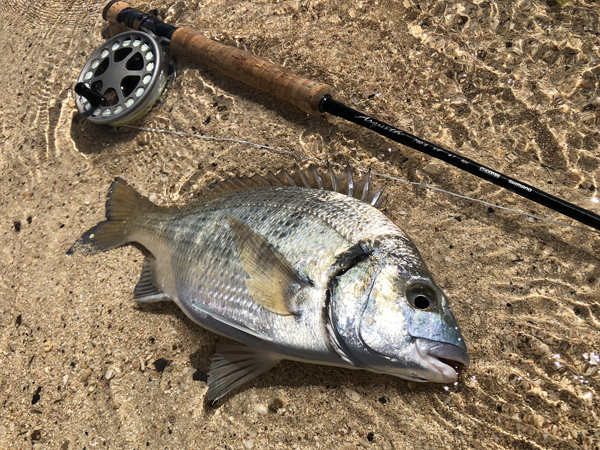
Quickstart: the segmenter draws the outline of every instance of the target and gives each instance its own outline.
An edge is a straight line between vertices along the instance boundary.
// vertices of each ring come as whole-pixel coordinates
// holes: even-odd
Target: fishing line
[[[483,165],[462,155],[409,133],[352,108],[334,99],[331,86],[297,75],[243,50],[211,40],[189,27],[178,27],[162,22],[154,15],[136,10],[122,0],[111,0],[103,10],[103,18],[110,22],[120,24],[134,30],[115,36],[97,50],[86,64],[75,87],[78,108],[89,120],[114,126],[128,124],[147,112],[161,94],[173,69],[169,63],[170,56],[186,56],[188,60],[202,64],[227,76],[283,100],[316,117],[328,113],[368,129],[393,141],[433,157],[571,218],[600,231],[600,216],[592,212]]]
[[[232,142],[255,147],[271,151],[282,154],[286,154],[303,161],[308,161],[317,162],[323,165],[329,164],[336,167],[342,168],[346,167],[340,163],[328,162],[317,158],[305,156],[295,151],[284,150],[253,142],[229,138],[224,138],[184,132],[128,125],[123,125],[122,128],[129,128],[143,131],[160,133],[222,142]],[[600,235],[599,231],[593,230],[579,226],[541,217],[521,211],[501,206],[482,200],[466,196],[422,183],[411,181],[385,174],[372,171],[370,174],[393,181],[422,187],[466,200],[478,202],[488,206],[502,210],[519,214],[538,220],[558,225],[586,231]],[[361,173],[366,173],[369,171],[356,167],[354,168]]]

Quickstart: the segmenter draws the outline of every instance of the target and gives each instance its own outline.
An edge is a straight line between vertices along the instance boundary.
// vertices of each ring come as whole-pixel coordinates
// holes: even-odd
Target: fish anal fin
[[[141,273],[140,278],[134,290],[134,301],[144,303],[149,303],[172,300],[166,293],[159,290],[156,286],[156,277],[155,268],[156,260],[154,256],[150,254],[144,260]]]
[[[250,294],[258,303],[272,312],[282,315],[288,315],[297,314],[297,307],[293,301],[298,291],[305,287],[310,285],[310,282],[300,277],[281,253],[262,236],[244,223],[232,217],[227,217],[228,224],[232,232],[242,265],[249,277],[246,281],[246,285]]]
[[[216,352],[213,357],[210,369],[208,375],[208,388],[206,400],[212,404],[232,390],[251,380],[265,372],[278,363],[282,358],[278,355],[248,346],[228,344],[218,345]]]

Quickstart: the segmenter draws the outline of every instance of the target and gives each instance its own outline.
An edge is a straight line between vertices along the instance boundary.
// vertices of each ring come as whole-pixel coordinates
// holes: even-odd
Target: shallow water
[[[213,181],[236,175],[259,173],[300,162],[291,156],[245,145],[134,129],[112,131],[90,125],[75,113],[72,87],[89,54],[119,29],[105,25],[100,13],[104,3],[88,1],[4,2],[0,6],[2,73],[0,77],[0,219],[0,448],[87,448],[396,448],[532,448],[599,448],[598,355],[600,351],[599,237],[592,233],[539,221],[413,185],[387,182],[391,200],[384,211],[414,238],[437,281],[453,299],[453,307],[474,361],[454,385],[415,384],[383,375],[285,362],[225,398],[219,408],[203,408],[204,381],[192,379],[208,368],[218,337],[194,325],[173,305],[134,306],[130,298],[139,274],[142,254],[131,246],[89,258],[64,255],[76,237],[103,218],[105,194],[113,177],[121,176],[161,204],[185,204],[191,192]],[[600,11],[594,2],[402,2],[382,1],[278,2],[193,1],[133,4],[141,10],[163,6],[167,21],[196,28],[210,37],[250,51],[298,73],[333,85],[336,99],[599,214],[596,198],[600,161],[599,147]],[[315,118],[199,66],[180,60],[176,79],[162,102],[136,126],[250,141],[324,160],[366,168],[556,220],[568,219],[464,173],[332,117]],[[161,375],[152,363],[163,357],[171,362]]]

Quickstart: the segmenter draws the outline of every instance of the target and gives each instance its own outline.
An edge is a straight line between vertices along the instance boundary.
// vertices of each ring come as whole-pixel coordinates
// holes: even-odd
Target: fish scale
[[[330,169],[322,175],[311,165],[309,178],[300,171],[234,179],[211,185],[201,192],[196,203],[182,208],[160,208],[136,192],[121,179],[116,179],[108,193],[107,219],[85,233],[69,252],[81,246],[91,252],[103,251],[128,242],[139,242],[148,252],[134,297],[137,302],[174,301],[195,323],[246,345],[222,345],[218,347],[209,372],[207,400],[214,401],[233,389],[267,370],[282,359],[364,369],[418,381],[455,381],[458,373],[448,364],[469,365],[467,350],[445,295],[435,283],[417,249],[408,236],[373,205],[382,203],[381,192],[372,188],[369,175],[355,181],[350,167],[338,176]]]
[[[238,259],[233,240],[227,227],[219,225],[225,222],[224,216],[237,217],[265,237],[303,275],[316,274],[320,276],[313,281],[322,284],[327,281],[324,277],[335,256],[327,244],[340,252],[345,250],[355,242],[348,241],[346,237],[352,238],[352,230],[347,226],[334,228],[329,224],[335,221],[336,210],[344,211],[349,208],[337,208],[331,192],[308,191],[302,188],[280,188],[281,195],[278,202],[273,201],[273,193],[262,190],[238,192],[220,199],[216,203],[186,211],[183,221],[173,220],[164,238],[169,240],[177,292],[186,293],[178,296],[180,301],[191,298],[208,305],[217,313],[228,317],[289,346],[301,346],[304,342],[298,342],[298,337],[306,336],[306,331],[300,330],[296,333],[289,333],[289,327],[299,327],[294,318],[272,314],[252,299],[244,285],[246,275]],[[306,315],[308,320],[302,324],[310,330],[317,328],[320,322],[319,297],[314,297],[315,303],[305,306],[307,311],[316,313]],[[193,222],[202,215],[202,222],[207,217],[216,226],[205,228]],[[280,239],[282,223],[288,223],[287,236]],[[337,220],[340,224],[353,218],[339,214]],[[325,346],[323,336],[318,336],[321,348]],[[371,207],[371,216],[382,214]],[[343,203],[350,198],[337,194]],[[191,310],[193,316],[194,308],[188,303],[184,308]],[[252,213],[255,208],[263,209],[260,214]],[[226,266],[226,275],[218,269]],[[328,238],[315,240],[314,235]],[[291,210],[302,214],[289,215]],[[318,255],[307,260],[306,255]],[[316,339],[312,336],[308,341],[314,343]],[[326,253],[332,253],[328,259]],[[201,271],[195,269],[202,266]]]

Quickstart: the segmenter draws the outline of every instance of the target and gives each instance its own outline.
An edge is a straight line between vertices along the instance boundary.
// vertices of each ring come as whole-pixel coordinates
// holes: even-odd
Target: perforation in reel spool
[[[173,66],[165,48],[166,38],[156,38],[140,31],[129,31],[115,36],[107,41],[89,57],[77,81],[102,98],[99,103],[85,94],[75,93],[75,101],[79,112],[86,116],[88,120],[96,124],[118,126],[131,122],[146,114],[160,97],[173,73]]]

